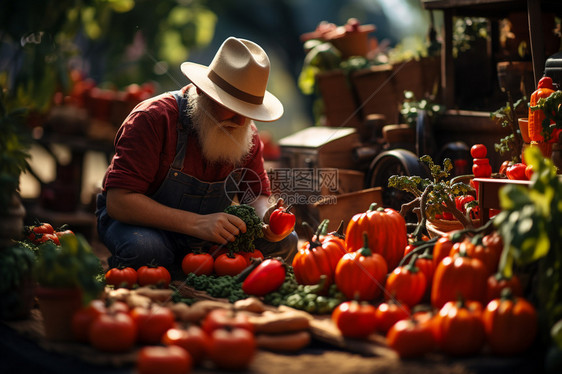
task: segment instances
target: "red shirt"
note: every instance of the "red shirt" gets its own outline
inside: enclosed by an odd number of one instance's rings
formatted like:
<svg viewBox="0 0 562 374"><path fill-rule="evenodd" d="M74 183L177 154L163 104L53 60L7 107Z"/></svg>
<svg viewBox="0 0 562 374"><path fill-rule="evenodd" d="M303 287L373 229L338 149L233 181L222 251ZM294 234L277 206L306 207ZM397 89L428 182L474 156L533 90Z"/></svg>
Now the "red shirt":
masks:
<svg viewBox="0 0 562 374"><path fill-rule="evenodd" d="M125 120L118 131L114 142L115 153L103 180L103 191L112 188L121 188L151 196L162 183L173 161L176 152L177 132L176 128L179 111L175 97L169 93L165 93L142 102L135 107ZM190 134L183 168L183 172L205 182L213 182L224 181L234 168L231 164L221 163L210 163L203 159L200 145L196 134ZM259 177L261 181L261 190L253 191L256 195L264 195L269 196L271 192L269 179L263 165L263 144L260 139L255 125L251 123L254 130L253 146L249 153L237 168L247 168L253 170ZM187 86L181 90L185 93Z"/></svg>

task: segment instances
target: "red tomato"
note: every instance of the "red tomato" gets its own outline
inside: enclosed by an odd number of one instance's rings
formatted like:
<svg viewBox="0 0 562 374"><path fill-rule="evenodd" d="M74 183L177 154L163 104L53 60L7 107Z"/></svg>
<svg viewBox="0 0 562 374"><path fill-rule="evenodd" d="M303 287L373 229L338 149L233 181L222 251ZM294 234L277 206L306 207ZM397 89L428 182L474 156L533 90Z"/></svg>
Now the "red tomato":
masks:
<svg viewBox="0 0 562 374"><path fill-rule="evenodd" d="M435 345L435 340L431 325L429 322L421 322L411 319L405 319L397 322L391 327L387 334L387 343L390 348L396 351L401 358L411 358L423 356L423 355L432 351Z"/></svg>
<svg viewBox="0 0 562 374"><path fill-rule="evenodd" d="M163 288L167 288L171 280L171 276L169 272L166 268L162 266L152 265L146 265L141 267L137 270L138 282L139 286L145 286L152 285L157 286Z"/></svg>
<svg viewBox="0 0 562 374"><path fill-rule="evenodd" d="M242 284L242 289L247 295L263 296L278 289L284 282L286 274L286 268L284 263L276 259L267 259L260 263L247 277Z"/></svg>
<svg viewBox="0 0 562 374"><path fill-rule="evenodd" d="M397 322L404 319L408 318L410 314L410 309L407 305L398 303L391 301L383 302L377 307L375 315L377 322L376 321L377 330L386 335L390 328Z"/></svg>
<svg viewBox="0 0 562 374"><path fill-rule="evenodd" d="M214 309L206 315L201 324L202 329L208 334L210 334L215 330L225 328L230 328L245 329L253 333L254 329L253 325L249 321L247 316L230 309Z"/></svg>
<svg viewBox="0 0 562 374"><path fill-rule="evenodd" d="M140 342L150 344L157 344L161 342L163 336L167 330L174 327L175 323L175 316L171 310L167 307L154 305L149 308L141 307L136 307L131 310L130 315L137 325L138 331L138 338Z"/></svg>
<svg viewBox="0 0 562 374"><path fill-rule="evenodd" d="M248 265L250 265L252 263L252 259L264 260L264 256L262 252L257 249L255 249L251 252L248 252L244 251L239 253L246 259Z"/></svg>
<svg viewBox="0 0 562 374"><path fill-rule="evenodd" d="M280 207L274 210L271 214L269 220L269 225L273 233L280 235L286 234L292 231L296 221L296 217L293 213L289 212L290 206L288 208Z"/></svg>
<svg viewBox="0 0 562 374"><path fill-rule="evenodd" d="M203 331L203 329L196 325L189 325L186 329L176 328L172 328L167 331L162 338L162 343L165 345L175 345L183 348L190 353L194 364L195 365L199 364L207 355L210 344L209 336Z"/></svg>
<svg viewBox="0 0 562 374"><path fill-rule="evenodd" d="M26 236L29 240L35 244L40 244L46 242L50 240L54 242L55 244L59 245L60 243L58 238L51 224L47 223L41 223L39 224L25 227Z"/></svg>
<svg viewBox="0 0 562 374"><path fill-rule="evenodd" d="M233 276L237 275L248 266L246 259L241 255L237 253L229 254L230 253L225 253L216 258L214 265L214 271L216 275L221 276L228 275Z"/></svg>
<svg viewBox="0 0 562 374"><path fill-rule="evenodd" d="M513 162L508 160L506 160L500 165L499 174L506 175L507 169L507 168L513 164Z"/></svg>
<svg viewBox="0 0 562 374"><path fill-rule="evenodd" d="M506 171L506 175L508 179L515 180L527 180L527 178L525 174L525 171L527 166L523 163L515 163L508 167Z"/></svg>
<svg viewBox="0 0 562 374"><path fill-rule="evenodd" d="M486 178L490 177L492 173L492 168L487 158L475 158L474 157L473 162L472 170L475 177Z"/></svg>
<svg viewBox="0 0 562 374"><path fill-rule="evenodd" d="M59 238L66 235L74 235L74 232L70 230L66 230L62 231L56 231L55 234Z"/></svg>
<svg viewBox="0 0 562 374"><path fill-rule="evenodd" d="M213 272L214 260L211 254L207 253L189 253L185 255L182 261L182 269L185 274L193 273L197 275L211 275Z"/></svg>
<svg viewBox="0 0 562 374"><path fill-rule="evenodd" d="M108 285L112 285L116 288L132 288L137 282L137 273L135 269L131 267L119 267L110 269L105 273L105 280Z"/></svg>
<svg viewBox="0 0 562 374"><path fill-rule="evenodd" d="M189 353L180 347L176 346L147 346L141 348L138 355L137 364L137 374L159 374L163 373L170 374L187 374L191 372L192 366L192 360Z"/></svg>
<svg viewBox="0 0 562 374"><path fill-rule="evenodd" d="M76 340L82 342L89 342L89 334L91 325L95 319L101 315L106 313L107 311L105 304L105 302L99 299L96 299L91 301L88 305L81 308L74 313L71 324L72 328L73 334Z"/></svg>
<svg viewBox="0 0 562 374"><path fill-rule="evenodd" d="M527 180L530 180L532 178L533 172L533 165L527 165L525 169L525 176Z"/></svg>
<svg viewBox="0 0 562 374"><path fill-rule="evenodd" d="M209 352L209 358L218 368L228 370L242 370L247 368L250 364L255 354L256 348L256 343L253 333L245 329L240 328L224 329L220 328L215 330L210 334L211 342Z"/></svg>
<svg viewBox="0 0 562 374"><path fill-rule="evenodd" d="M370 304L364 303L360 303L356 301L348 301L340 304L333 310L331 317L333 321L343 336L347 337L363 339L366 338L376 330L376 308Z"/></svg>
<svg viewBox="0 0 562 374"><path fill-rule="evenodd" d="M486 157L487 153L487 149L485 145L483 144L474 144L471 148L470 152L472 157L475 158L482 158Z"/></svg>
<svg viewBox="0 0 562 374"><path fill-rule="evenodd" d="M130 351L135 344L137 335L137 329L134 321L128 314L122 313L108 313L101 315L92 322L89 333L90 342L93 347L101 351L108 352L123 352Z"/></svg>

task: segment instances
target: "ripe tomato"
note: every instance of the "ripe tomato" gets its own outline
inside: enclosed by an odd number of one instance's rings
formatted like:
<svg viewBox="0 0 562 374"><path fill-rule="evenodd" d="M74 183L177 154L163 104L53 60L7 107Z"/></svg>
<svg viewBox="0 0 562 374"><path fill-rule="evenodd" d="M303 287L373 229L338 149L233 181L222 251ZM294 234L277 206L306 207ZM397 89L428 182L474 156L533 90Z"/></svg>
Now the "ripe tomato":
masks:
<svg viewBox="0 0 562 374"><path fill-rule="evenodd" d="M89 336L91 345L98 350L106 352L125 352L131 350L136 342L137 330L135 323L130 315L123 313L107 313L101 315L93 321L90 327Z"/></svg>
<svg viewBox="0 0 562 374"><path fill-rule="evenodd" d="M408 318L411 312L409 307L407 305L398 303L393 301L388 301L380 303L377 308L375 314L377 330L386 335L390 328L397 322L404 319Z"/></svg>
<svg viewBox="0 0 562 374"><path fill-rule="evenodd" d="M175 345L183 348L191 354L194 365L198 364L206 357L209 350L210 340L209 336L203 331L203 329L196 325L189 325L186 329L176 328L172 328L166 331L162 338L162 343L165 345Z"/></svg>
<svg viewBox="0 0 562 374"><path fill-rule="evenodd" d="M527 180L527 178L525 174L525 171L527 166L523 163L515 163L508 167L506 171L506 176L507 174L508 179L515 180Z"/></svg>
<svg viewBox="0 0 562 374"><path fill-rule="evenodd" d="M105 274L106 285L112 285L116 288L132 288L137 282L137 273L135 269L131 267L120 267L109 269Z"/></svg>
<svg viewBox="0 0 562 374"><path fill-rule="evenodd" d="M74 232L70 230L65 230L61 231L56 231L55 234L59 238L66 235L74 235Z"/></svg>
<svg viewBox="0 0 562 374"><path fill-rule="evenodd" d="M175 346L147 346L141 348L138 355L137 364L137 374L158 374L162 373L171 374L187 374L191 372L192 366L192 360L189 353L181 347Z"/></svg>
<svg viewBox="0 0 562 374"><path fill-rule="evenodd" d="M225 253L216 258L214 265L214 271L216 275L222 276L227 275L234 276L239 274L243 270L248 266L247 262L245 258L241 255L237 253Z"/></svg>
<svg viewBox="0 0 562 374"><path fill-rule="evenodd" d="M71 323L73 334L76 340L82 342L89 342L89 333L92 322L101 315L106 313L107 311L105 304L105 302L99 299L96 299L91 301L88 305L81 308L74 313Z"/></svg>
<svg viewBox="0 0 562 374"><path fill-rule="evenodd" d="M58 238L51 224L47 223L41 223L31 226L26 226L25 229L26 236L29 240L35 244L40 244L50 240L54 242L55 244L59 245L60 243Z"/></svg>
<svg viewBox="0 0 562 374"><path fill-rule="evenodd" d="M171 276L169 272L165 267L156 265L146 265L141 267L137 271L138 283L141 286L155 285L166 289L171 281Z"/></svg>
<svg viewBox="0 0 562 374"><path fill-rule="evenodd" d="M281 206L274 210L271 214L269 218L269 224L272 232L278 235L282 235L292 231L296 221L296 217L293 213L289 212L290 206L287 209Z"/></svg>
<svg viewBox="0 0 562 374"><path fill-rule="evenodd" d="M470 152L472 157L475 158L482 158L486 157L487 153L487 149L485 145L483 144L474 144L471 148Z"/></svg>
<svg viewBox="0 0 562 374"><path fill-rule="evenodd" d="M211 334L214 330L224 328L232 328L245 329L253 333L254 329L253 325L249 322L248 318L245 314L239 313L232 309L224 309L214 309L206 315L201 324L202 329L208 334Z"/></svg>
<svg viewBox="0 0 562 374"><path fill-rule="evenodd" d="M413 319L405 319L397 322L391 327L387 334L387 343L389 347L396 351L401 358L411 358L423 356L423 355L432 351L435 345L435 341L431 325L427 322L420 322Z"/></svg>
<svg viewBox="0 0 562 374"><path fill-rule="evenodd" d="M182 270L186 275L192 273L199 275L212 275L213 271L214 260L212 254L201 252L203 253L189 253L185 255L182 261Z"/></svg>
<svg viewBox="0 0 562 374"><path fill-rule="evenodd" d="M213 331L210 335L210 341L209 358L218 368L228 370L242 370L247 368L250 364L255 354L256 348L256 343L253 333L245 329L240 328L224 329L220 328Z"/></svg>
<svg viewBox="0 0 562 374"><path fill-rule="evenodd" d="M162 337L166 332L166 331L175 326L175 316L171 310L167 307L154 305L149 308L141 307L136 307L131 310L130 314L137 326L138 330L138 338L141 343L156 344L161 343Z"/></svg>
<svg viewBox="0 0 562 374"><path fill-rule="evenodd" d="M360 303L356 301L348 301L340 304L333 310L331 317L336 326L343 336L347 337L363 339L366 338L376 330L376 308L370 304L364 303Z"/></svg>
<svg viewBox="0 0 562 374"><path fill-rule="evenodd" d="M262 296L275 291L283 284L286 274L286 268L284 263L276 259L267 259L260 263L247 277L242 284L242 289L247 295Z"/></svg>
<svg viewBox="0 0 562 374"><path fill-rule="evenodd" d="M250 265L252 263L252 259L256 258L254 259L262 260L264 259L264 255L263 254L260 250L256 249L255 249L251 252L240 252L240 253L246 260L248 265Z"/></svg>

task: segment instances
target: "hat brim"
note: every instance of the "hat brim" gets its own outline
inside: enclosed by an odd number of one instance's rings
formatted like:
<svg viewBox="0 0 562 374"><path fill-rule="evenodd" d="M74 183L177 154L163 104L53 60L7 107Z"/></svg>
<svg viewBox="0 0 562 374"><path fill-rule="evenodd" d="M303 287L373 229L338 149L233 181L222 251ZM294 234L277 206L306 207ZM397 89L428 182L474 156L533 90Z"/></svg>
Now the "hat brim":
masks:
<svg viewBox="0 0 562 374"><path fill-rule="evenodd" d="M282 116L284 111L282 103L272 94L268 91L265 92L262 104L252 104L241 100L227 93L211 81L208 77L209 68L206 66L190 62L185 62L181 64L181 71L193 84L199 88L214 100L231 110L237 113L253 120L265 122L271 122L277 120Z"/></svg>

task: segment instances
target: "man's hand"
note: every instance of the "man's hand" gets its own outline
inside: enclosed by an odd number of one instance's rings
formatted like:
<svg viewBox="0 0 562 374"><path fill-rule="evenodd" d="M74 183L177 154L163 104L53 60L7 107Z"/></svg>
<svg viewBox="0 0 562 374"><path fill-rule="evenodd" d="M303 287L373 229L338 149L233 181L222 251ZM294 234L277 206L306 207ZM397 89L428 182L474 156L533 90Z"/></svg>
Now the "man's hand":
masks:
<svg viewBox="0 0 562 374"><path fill-rule="evenodd" d="M197 237L212 242L224 245L228 242L233 242L238 234L246 232L246 225L244 221L237 216L225 213L212 213L214 214L201 215L197 225L198 233Z"/></svg>

